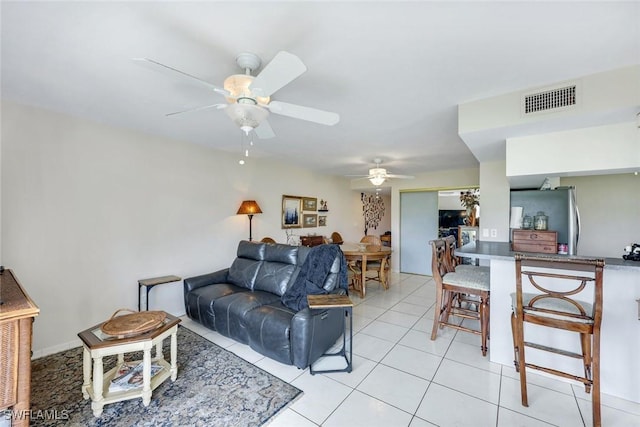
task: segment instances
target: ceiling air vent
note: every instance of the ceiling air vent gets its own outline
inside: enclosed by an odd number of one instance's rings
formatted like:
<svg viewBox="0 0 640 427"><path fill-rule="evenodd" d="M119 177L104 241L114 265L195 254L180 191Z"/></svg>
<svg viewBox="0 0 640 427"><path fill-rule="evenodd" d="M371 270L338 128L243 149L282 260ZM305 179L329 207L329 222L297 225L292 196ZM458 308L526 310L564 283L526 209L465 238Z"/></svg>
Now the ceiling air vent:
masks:
<svg viewBox="0 0 640 427"><path fill-rule="evenodd" d="M527 94L523 96L523 110L525 115L529 114L554 110L562 108L571 107L576 105L576 89L577 85L574 84L541 92Z"/></svg>

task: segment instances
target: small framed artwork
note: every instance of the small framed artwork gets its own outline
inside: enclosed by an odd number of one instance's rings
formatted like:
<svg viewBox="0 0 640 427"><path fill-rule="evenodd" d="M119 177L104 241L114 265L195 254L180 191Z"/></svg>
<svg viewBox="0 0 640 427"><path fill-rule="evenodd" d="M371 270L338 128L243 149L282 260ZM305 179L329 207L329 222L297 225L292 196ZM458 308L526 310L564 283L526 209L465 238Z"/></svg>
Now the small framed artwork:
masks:
<svg viewBox="0 0 640 427"><path fill-rule="evenodd" d="M327 225L327 216L319 216L318 219L318 226L322 227Z"/></svg>
<svg viewBox="0 0 640 427"><path fill-rule="evenodd" d="M309 198L305 197L304 199L303 197L303 210L306 211L317 211L317 198Z"/></svg>
<svg viewBox="0 0 640 427"><path fill-rule="evenodd" d="M303 226L304 228L317 227L317 223L318 215L316 214L304 214L303 217Z"/></svg>
<svg viewBox="0 0 640 427"><path fill-rule="evenodd" d="M298 228L302 227L302 198L297 196L283 195L282 200L282 228Z"/></svg>

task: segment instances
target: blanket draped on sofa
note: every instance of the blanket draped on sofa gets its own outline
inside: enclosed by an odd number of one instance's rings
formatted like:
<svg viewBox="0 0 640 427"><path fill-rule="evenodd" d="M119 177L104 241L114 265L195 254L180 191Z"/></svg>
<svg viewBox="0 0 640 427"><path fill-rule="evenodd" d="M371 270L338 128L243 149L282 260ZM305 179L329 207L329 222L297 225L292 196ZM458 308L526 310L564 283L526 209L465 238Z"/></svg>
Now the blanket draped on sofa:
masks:
<svg viewBox="0 0 640 427"><path fill-rule="evenodd" d="M326 278L330 272L331 268L337 256L340 261L340 269L338 275L338 287L348 290L348 284L346 268L346 261L344 255L338 245L320 245L311 248L309 255L304 262L294 283L282 296L282 302L285 306L298 311L308 307L307 295L311 295L324 294L328 293L323 287Z"/></svg>

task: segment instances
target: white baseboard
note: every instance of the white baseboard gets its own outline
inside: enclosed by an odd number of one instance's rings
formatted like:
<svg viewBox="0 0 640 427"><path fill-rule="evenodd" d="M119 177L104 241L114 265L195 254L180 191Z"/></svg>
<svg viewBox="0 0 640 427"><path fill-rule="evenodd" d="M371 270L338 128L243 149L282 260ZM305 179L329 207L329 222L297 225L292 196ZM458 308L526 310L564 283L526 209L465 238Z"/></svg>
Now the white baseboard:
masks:
<svg viewBox="0 0 640 427"><path fill-rule="evenodd" d="M65 343L60 344L42 349L34 351L32 355L32 360L36 359L53 354L73 348L78 347L82 345L81 339L77 339L72 341Z"/></svg>

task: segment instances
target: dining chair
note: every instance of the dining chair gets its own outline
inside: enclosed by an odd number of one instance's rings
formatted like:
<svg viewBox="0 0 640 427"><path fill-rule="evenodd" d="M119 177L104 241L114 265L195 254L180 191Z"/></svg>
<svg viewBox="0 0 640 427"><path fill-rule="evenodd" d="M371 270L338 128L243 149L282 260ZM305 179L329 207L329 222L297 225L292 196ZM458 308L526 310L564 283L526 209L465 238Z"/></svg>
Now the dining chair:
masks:
<svg viewBox="0 0 640 427"><path fill-rule="evenodd" d="M436 301L431 340L436 340L438 329L446 326L481 336L481 347L482 355L485 356L488 349L487 342L489 335L489 310L490 288L490 275L484 270L471 270L463 269L459 271L453 269L453 261L449 259L449 248L446 239L437 239L430 242L432 249L432 275L436 285ZM454 323L449 320L450 316L466 319L474 319L479 321L479 330L465 326L461 323Z"/></svg>
<svg viewBox="0 0 640 427"><path fill-rule="evenodd" d="M361 295L362 293L361 270L360 265L355 262L347 262L347 267L348 281L351 286L356 291L360 292Z"/></svg>
<svg viewBox="0 0 640 427"><path fill-rule="evenodd" d="M261 241L261 242L266 243L275 244L276 242L275 240L269 237L264 237Z"/></svg>
<svg viewBox="0 0 640 427"><path fill-rule="evenodd" d="M361 238L360 243L366 243L367 245L382 246L382 242L379 236L373 235L365 235L365 236Z"/></svg>
<svg viewBox="0 0 640 427"><path fill-rule="evenodd" d="M368 277L367 280L374 280L379 282L385 290L388 290L388 277L390 265L390 257L388 256L381 259L372 260L367 262L367 271L373 271L377 274L372 277ZM360 243L364 243L369 246L373 246L378 248L382 248L382 242L379 236L373 235L366 235L360 239Z"/></svg>
<svg viewBox="0 0 640 427"><path fill-rule="evenodd" d="M341 235L337 232L333 232L331 235L331 240L333 244L341 245L345 242L344 241Z"/></svg>
<svg viewBox="0 0 640 427"><path fill-rule="evenodd" d="M514 348L514 364L520 376L522 406L528 407L526 367L584 383L586 393L592 393L592 416L593 426L601 427L600 388L600 330L602 318L603 280L604 259L567 258L527 255L516 253L515 258L516 292L512 293L512 311L511 320ZM538 326L555 328L580 333L580 353L567 350L567 343L562 343L563 349L559 349L554 342L537 343L525 341L525 327L527 323L537 325L535 330L540 331ZM558 369L527 362L525 356L525 347L531 348L581 360L581 374ZM544 336L538 335L540 340L544 340ZM526 292L522 289L527 286Z"/></svg>

